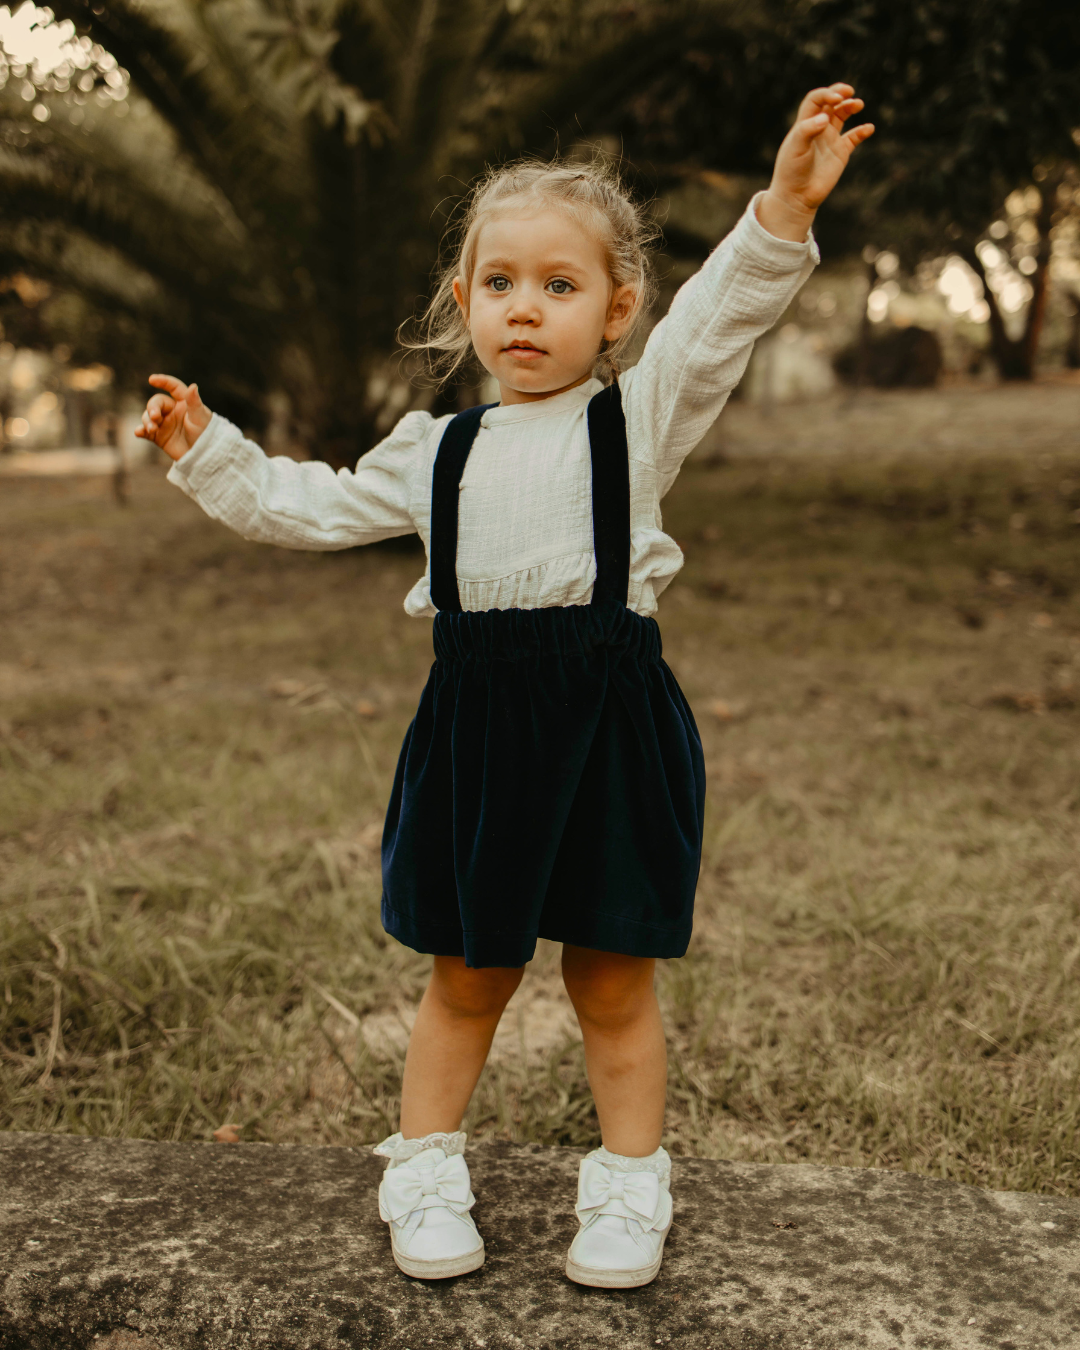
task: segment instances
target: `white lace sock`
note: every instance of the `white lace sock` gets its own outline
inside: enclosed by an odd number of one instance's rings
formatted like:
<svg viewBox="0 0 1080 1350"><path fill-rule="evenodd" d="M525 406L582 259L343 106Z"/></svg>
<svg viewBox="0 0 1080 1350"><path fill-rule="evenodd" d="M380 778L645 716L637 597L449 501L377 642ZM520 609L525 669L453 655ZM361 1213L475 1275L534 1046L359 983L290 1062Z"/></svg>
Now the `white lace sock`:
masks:
<svg viewBox="0 0 1080 1350"><path fill-rule="evenodd" d="M373 1153L377 1156L389 1159L388 1168L393 1168L409 1161L418 1154L428 1149L435 1148L441 1149L447 1157L463 1154L467 1136L464 1131L448 1133L436 1132L420 1138L405 1139L400 1132L389 1137L372 1148Z"/></svg>
<svg viewBox="0 0 1080 1350"><path fill-rule="evenodd" d="M623 1173L652 1172L662 1181L669 1181L671 1173L671 1158L662 1146L646 1157L633 1157L614 1153L602 1146L588 1155L612 1171Z"/></svg>

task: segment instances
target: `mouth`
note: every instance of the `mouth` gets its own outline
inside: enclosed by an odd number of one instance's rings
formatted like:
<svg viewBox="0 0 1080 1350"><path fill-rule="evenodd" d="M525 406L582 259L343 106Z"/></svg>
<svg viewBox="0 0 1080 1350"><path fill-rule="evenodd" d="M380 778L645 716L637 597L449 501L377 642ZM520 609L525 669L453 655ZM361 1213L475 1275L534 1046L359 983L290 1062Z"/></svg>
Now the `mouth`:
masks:
<svg viewBox="0 0 1080 1350"><path fill-rule="evenodd" d="M518 358L525 359L535 359L547 353L527 340L517 339L503 348L504 352Z"/></svg>

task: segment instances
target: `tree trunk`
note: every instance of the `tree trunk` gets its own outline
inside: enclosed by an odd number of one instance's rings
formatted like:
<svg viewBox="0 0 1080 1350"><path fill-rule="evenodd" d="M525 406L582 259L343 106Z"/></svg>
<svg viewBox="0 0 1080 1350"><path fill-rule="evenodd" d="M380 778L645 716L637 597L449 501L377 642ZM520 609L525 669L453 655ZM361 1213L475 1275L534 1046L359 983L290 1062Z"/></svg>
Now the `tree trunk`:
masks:
<svg viewBox="0 0 1080 1350"><path fill-rule="evenodd" d="M852 398L867 382L869 368L870 346L872 339L872 325L869 315L869 295L875 288L878 278L876 267L876 251L873 259L868 258L864 249L864 258L868 287L867 295L864 299L860 323L858 349L856 355L852 383Z"/></svg>
<svg viewBox="0 0 1080 1350"><path fill-rule="evenodd" d="M973 246L963 248L964 258L980 278L989 312L990 350L1002 380L1033 380L1039 343L1044 324L1049 291L1049 266L1051 254L1051 231L1053 211L1061 175L1057 174L1047 179L1040 192L1040 207L1034 220L1040 236L1036 256L1036 270L1031 279L1033 293L1026 313L1023 332L1015 339L1009 336L997 298L989 284L985 268Z"/></svg>
<svg viewBox="0 0 1080 1350"><path fill-rule="evenodd" d="M1067 368L1075 370L1080 369L1080 293L1074 292L1072 298L1072 308L1070 333L1065 352L1065 361Z"/></svg>

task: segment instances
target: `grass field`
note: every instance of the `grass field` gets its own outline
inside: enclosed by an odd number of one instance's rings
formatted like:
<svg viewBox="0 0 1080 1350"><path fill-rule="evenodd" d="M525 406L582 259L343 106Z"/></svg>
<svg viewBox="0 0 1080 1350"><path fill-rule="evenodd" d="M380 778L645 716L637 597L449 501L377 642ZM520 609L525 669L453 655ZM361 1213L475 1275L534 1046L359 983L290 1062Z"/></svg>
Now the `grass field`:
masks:
<svg viewBox="0 0 1080 1350"><path fill-rule="evenodd" d="M1079 388L889 396L760 415L734 407L667 500L665 522L686 549L687 567L661 601L666 654L699 715L710 777L705 858L691 954L660 973L672 1049L669 1148L709 1156L902 1168L994 1187L1080 1195L1080 485ZM229 535L148 469L135 477L131 505L117 508L101 480L0 482L0 1128L197 1139L232 1121L243 1139L363 1143L394 1130L401 1051L428 963L385 937L378 921L378 833L397 751L430 662L430 627L400 609L423 558L398 547L313 556L261 548ZM557 979L557 951L544 946L509 1011L469 1117L475 1133L578 1144L597 1138L579 1045Z"/></svg>

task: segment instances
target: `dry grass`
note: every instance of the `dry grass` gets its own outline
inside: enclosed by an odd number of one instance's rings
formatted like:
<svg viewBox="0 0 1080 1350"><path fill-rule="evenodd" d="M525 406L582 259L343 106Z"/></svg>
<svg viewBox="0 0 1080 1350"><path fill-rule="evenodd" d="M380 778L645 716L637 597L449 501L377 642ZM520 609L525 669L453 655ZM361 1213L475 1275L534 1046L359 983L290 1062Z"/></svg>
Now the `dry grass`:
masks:
<svg viewBox="0 0 1080 1350"><path fill-rule="evenodd" d="M672 1044L671 1146L704 1155L906 1168L996 1187L1080 1194L1080 874L1076 840L1080 801L1080 448L1061 432L1059 405L1038 391L864 399L854 411L793 409L766 423L768 451L751 452L748 414L732 409L726 461L696 456L667 503L666 521L687 550L688 566L662 603L666 653L698 711L711 775L706 855L692 952L661 973ZM385 937L378 922L377 830L398 747L430 661L429 625L404 618L400 600L423 561L390 549L321 556L267 550L231 537L148 470L122 512L99 483L4 483L0 499L0 1127L169 1138L205 1137L227 1120L246 1138L359 1142L393 1130L401 1048L427 963ZM595 1122L552 948L544 947L516 999L471 1113L475 1131L562 1142L593 1140ZM872 443L875 453L783 454L816 416L826 444ZM925 454L910 445L910 423L931 426L943 407L952 447ZM1028 432L1011 454L991 439L1009 413Z"/></svg>

